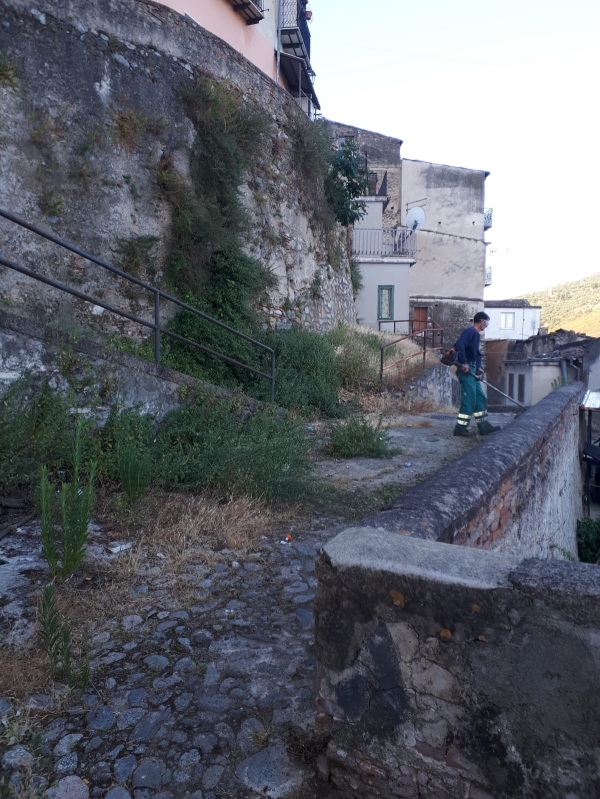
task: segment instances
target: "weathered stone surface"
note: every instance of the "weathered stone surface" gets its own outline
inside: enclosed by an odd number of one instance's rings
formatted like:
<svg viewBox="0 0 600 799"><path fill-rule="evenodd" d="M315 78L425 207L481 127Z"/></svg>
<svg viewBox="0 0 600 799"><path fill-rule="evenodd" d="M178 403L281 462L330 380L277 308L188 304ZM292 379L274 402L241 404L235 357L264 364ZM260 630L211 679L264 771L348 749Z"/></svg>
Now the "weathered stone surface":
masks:
<svg viewBox="0 0 600 799"><path fill-rule="evenodd" d="M302 775L291 766L285 747L281 745L276 745L263 750L242 761L236 769L236 775L246 786L257 792L261 791L274 799L285 799L294 795L300 789L302 782Z"/></svg>
<svg viewBox="0 0 600 799"><path fill-rule="evenodd" d="M47 790L43 799L89 799L89 788L78 776L69 776L60 780L56 786Z"/></svg>
<svg viewBox="0 0 600 799"><path fill-rule="evenodd" d="M110 729L115 724L116 718L114 711L109 706L102 705L89 712L86 717L89 729L93 730L104 731Z"/></svg>
<svg viewBox="0 0 600 799"><path fill-rule="evenodd" d="M138 788L159 789L162 784L162 774L164 769L164 765L161 761L149 760L143 760L133 774L133 787Z"/></svg>
<svg viewBox="0 0 600 799"><path fill-rule="evenodd" d="M1 764L4 769L14 769L25 770L32 767L34 759L32 755L24 746L16 745L7 750L2 757Z"/></svg>
<svg viewBox="0 0 600 799"><path fill-rule="evenodd" d="M69 754L82 738L84 736L80 733L76 734L69 734L60 739L60 740L53 750L53 754L57 757L61 757Z"/></svg>

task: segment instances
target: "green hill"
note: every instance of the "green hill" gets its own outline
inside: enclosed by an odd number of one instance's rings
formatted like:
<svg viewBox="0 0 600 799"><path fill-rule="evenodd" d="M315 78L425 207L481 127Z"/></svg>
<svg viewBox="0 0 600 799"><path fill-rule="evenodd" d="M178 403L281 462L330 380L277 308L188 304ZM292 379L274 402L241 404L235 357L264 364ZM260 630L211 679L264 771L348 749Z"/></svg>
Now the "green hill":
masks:
<svg viewBox="0 0 600 799"><path fill-rule="evenodd" d="M518 299L526 299L533 305L542 305L541 316L541 325L552 331L561 328L600 337L600 272L583 279L559 285L543 291L523 295Z"/></svg>

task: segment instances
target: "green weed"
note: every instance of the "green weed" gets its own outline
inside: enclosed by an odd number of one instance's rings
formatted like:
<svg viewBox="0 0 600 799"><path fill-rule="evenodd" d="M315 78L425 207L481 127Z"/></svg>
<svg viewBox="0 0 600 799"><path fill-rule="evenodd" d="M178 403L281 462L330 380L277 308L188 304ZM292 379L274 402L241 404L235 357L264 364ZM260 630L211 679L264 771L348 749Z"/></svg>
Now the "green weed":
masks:
<svg viewBox="0 0 600 799"><path fill-rule="evenodd" d="M138 145L140 136L146 131L149 118L136 109L130 108L115 111L113 118L113 130L115 139L124 147L129 150L135 149Z"/></svg>
<svg viewBox="0 0 600 799"><path fill-rule="evenodd" d="M44 649L47 655L53 677L65 680L71 687L85 690L89 681L90 671L90 644L88 631L84 630L81 652L77 658L70 627L57 607L55 585L49 584L43 589L40 612L40 632Z"/></svg>
<svg viewBox="0 0 600 799"><path fill-rule="evenodd" d="M141 446L134 440L123 436L117 443L117 464L119 483L131 504L136 501L149 484L152 472L152 459L149 450Z"/></svg>
<svg viewBox="0 0 600 799"><path fill-rule="evenodd" d="M375 428L367 419L352 417L345 422L341 422L334 425L331 430L328 451L331 455L347 458L360 457L383 458L390 458L395 454L400 453L399 449L389 447L389 427L383 427L381 417Z"/></svg>
<svg viewBox="0 0 600 799"><path fill-rule="evenodd" d="M16 66L0 51L0 85L5 85L15 89L18 85L18 74Z"/></svg>
<svg viewBox="0 0 600 799"><path fill-rule="evenodd" d="M116 248L112 251L120 257L119 268L135 277L140 278L144 270L148 275L153 276L156 270L156 261L155 250L160 240L155 236L149 235L143 235L135 238L127 239L119 239Z"/></svg>
<svg viewBox="0 0 600 799"><path fill-rule="evenodd" d="M54 525L54 500L55 488L48 480L46 466L42 467L40 486L40 501L42 516L42 548L49 565L52 578L59 576L63 579L71 575L83 558L88 535L88 528L94 496L94 480L96 465L93 460L89 465L89 473L87 485L82 485L81 479L83 464L84 436L84 422L79 420L76 429L72 455L72 478L70 483L63 482L60 498L61 537L57 537Z"/></svg>
<svg viewBox="0 0 600 799"><path fill-rule="evenodd" d="M577 524L577 534L578 554L581 562L600 564L600 519L580 518Z"/></svg>

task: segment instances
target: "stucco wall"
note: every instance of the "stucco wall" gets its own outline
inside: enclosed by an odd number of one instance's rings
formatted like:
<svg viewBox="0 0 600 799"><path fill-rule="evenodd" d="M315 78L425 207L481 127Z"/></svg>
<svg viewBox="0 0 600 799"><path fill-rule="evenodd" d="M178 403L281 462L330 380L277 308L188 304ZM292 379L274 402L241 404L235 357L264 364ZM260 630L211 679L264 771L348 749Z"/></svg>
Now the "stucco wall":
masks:
<svg viewBox="0 0 600 799"><path fill-rule="evenodd" d="M348 260L344 250L339 270L329 266L325 236L310 224L311 197L302 189L292 162L290 121L301 113L292 97L222 40L176 12L148 0L40 1L33 10L26 0L0 0L0 51L18 69L18 86L0 85L0 206L70 241L98 257L114 262L118 240L151 235L159 238L155 271L142 267L140 277L160 280L169 249L172 206L160 192L156 172L162 155L170 157L183 180L188 181L194 132L178 93L200 73L226 82L234 91L265 108L273 121L265 153L254 164L241 191L252 222L244 244L247 253L260 259L278 280L265 305L274 313L286 305L306 328L325 329L355 318ZM2 222L0 226L0 245L6 258L45 272L95 296L97 291L121 308L143 316L151 313L151 298L136 290L130 292L99 269ZM0 304L71 330L106 331L106 316L95 316L89 307L2 269L0 273ZM148 120L143 132L124 143L115 132L117 113ZM128 323L111 324L111 331L136 332ZM311 290L318 274L320 291Z"/></svg>
<svg viewBox="0 0 600 799"><path fill-rule="evenodd" d="M541 309L533 307L527 308L510 307L502 308L496 307L492 308L486 307L484 309L490 318L490 323L486 331L486 335L488 339L505 339L509 340L526 339L537 334L540 326L540 315ZM501 327L501 313L514 313L514 327L511 329Z"/></svg>
<svg viewBox="0 0 600 799"><path fill-rule="evenodd" d="M316 648L318 664L317 725L329 742L317 768L334 796L419 799L500 799L585 797L594 795L600 776L600 695L596 677L600 646L596 632L600 617L600 592L596 567L561 561L575 552L575 524L581 512L581 492L579 403L583 385L575 383L554 392L490 439L399 498L390 509L344 531L323 548L317 569Z"/></svg>
<svg viewBox="0 0 600 799"><path fill-rule="evenodd" d="M404 320L409 318L409 290L410 268L409 263L399 263L393 259L358 258L363 282L363 287L356 298L356 314L361 323L378 329L378 286L394 286L394 319ZM382 323L381 330L393 330L393 323ZM399 332L401 327L396 327Z"/></svg>
<svg viewBox="0 0 600 799"><path fill-rule="evenodd" d="M243 15L235 11L232 4L226 0L166 0L162 4L190 17L212 33L221 38L275 81L276 76L276 60L275 55L276 33L276 4L272 4L274 8L265 9L265 18L256 24L247 25Z"/></svg>
<svg viewBox="0 0 600 799"><path fill-rule="evenodd" d="M419 251L417 261L411 273L411 296L422 295L482 301L485 277L485 247L483 243L483 212L485 172L403 159L402 172L401 225L406 219L406 204L425 198L423 205L426 215L424 226L419 229Z"/></svg>

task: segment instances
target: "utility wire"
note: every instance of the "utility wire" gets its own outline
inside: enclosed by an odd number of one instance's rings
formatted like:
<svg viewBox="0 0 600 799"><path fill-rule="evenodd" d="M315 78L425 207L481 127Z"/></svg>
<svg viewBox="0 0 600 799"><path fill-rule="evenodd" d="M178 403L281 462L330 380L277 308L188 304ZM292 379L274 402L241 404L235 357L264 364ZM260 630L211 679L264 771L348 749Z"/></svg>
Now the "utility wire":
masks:
<svg viewBox="0 0 600 799"><path fill-rule="evenodd" d="M366 46L361 42L361 50L369 50L379 53L386 53L398 56L420 58L425 59L447 61L455 63L472 64L486 66L494 68L507 68L512 69L573 74L600 75L600 71L580 70L574 70L546 67L539 67L523 65L497 63L462 59L457 59L448 57L388 50L382 48ZM354 47L352 43L312 36L312 40L319 41L341 45L345 47Z"/></svg>

